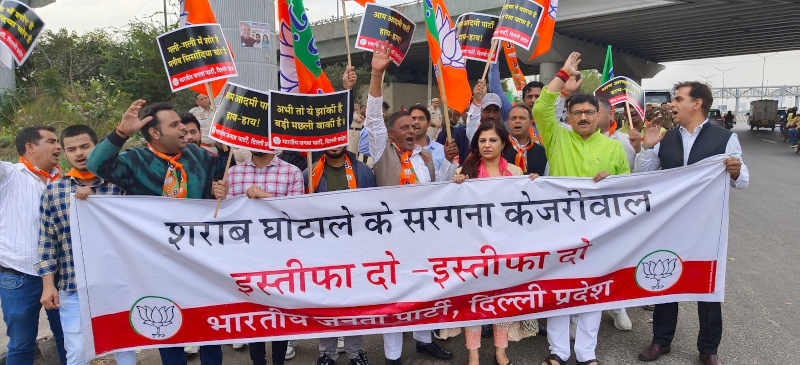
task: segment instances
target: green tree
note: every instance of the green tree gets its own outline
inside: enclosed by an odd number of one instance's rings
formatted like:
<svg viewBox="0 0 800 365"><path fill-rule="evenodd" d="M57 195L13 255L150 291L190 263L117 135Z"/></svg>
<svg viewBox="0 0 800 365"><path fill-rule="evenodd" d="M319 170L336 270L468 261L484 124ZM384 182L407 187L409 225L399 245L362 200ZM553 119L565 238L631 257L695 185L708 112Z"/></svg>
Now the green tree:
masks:
<svg viewBox="0 0 800 365"><path fill-rule="evenodd" d="M579 89L580 93L589 94L593 94L595 89L601 84L602 76L598 70L594 69L587 70L581 70L581 78L584 80Z"/></svg>

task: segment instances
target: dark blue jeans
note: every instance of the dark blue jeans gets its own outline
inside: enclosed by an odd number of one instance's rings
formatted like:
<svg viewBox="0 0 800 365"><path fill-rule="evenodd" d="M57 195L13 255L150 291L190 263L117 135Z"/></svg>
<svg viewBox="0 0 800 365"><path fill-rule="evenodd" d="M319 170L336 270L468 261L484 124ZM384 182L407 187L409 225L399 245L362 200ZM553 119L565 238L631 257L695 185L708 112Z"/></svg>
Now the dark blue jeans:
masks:
<svg viewBox="0 0 800 365"><path fill-rule="evenodd" d="M3 318L7 327L7 334L9 338L8 351L6 363L15 365L19 364L26 365L33 364L36 347L36 339L38 330L41 307L42 282L41 277L3 270L0 274L0 302L2 306ZM46 310L50 326L57 344L57 349L61 365L66 363L66 352L64 348L64 340L58 310Z"/></svg>
<svg viewBox="0 0 800 365"><path fill-rule="evenodd" d="M207 345L205 346L200 346L199 353L200 361L202 365L222 365L222 350L221 345ZM169 348L163 348L159 349L161 359L163 365L187 365L186 358L184 351L184 347L171 347Z"/></svg>
<svg viewBox="0 0 800 365"><path fill-rule="evenodd" d="M792 129L788 129L788 133L791 146L792 145L794 145L798 144L798 128L790 128Z"/></svg>

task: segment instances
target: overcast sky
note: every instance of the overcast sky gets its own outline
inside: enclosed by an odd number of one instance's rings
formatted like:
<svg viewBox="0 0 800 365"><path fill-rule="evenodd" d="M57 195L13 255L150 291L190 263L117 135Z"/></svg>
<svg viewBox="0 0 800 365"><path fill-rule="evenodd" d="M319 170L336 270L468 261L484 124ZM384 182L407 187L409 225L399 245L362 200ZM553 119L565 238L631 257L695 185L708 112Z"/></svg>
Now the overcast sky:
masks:
<svg viewBox="0 0 800 365"><path fill-rule="evenodd" d="M671 87L676 81L687 80L698 80L705 81L716 87L723 87L723 73L725 77L725 86L760 86L762 82L762 67L766 61L766 70L764 79L765 85L800 85L800 51L794 51L765 54L766 58L759 55L750 55L665 63L666 69L652 79L643 80L643 86L647 89L659 89ZM60 0L37 11L46 22L49 29L67 28L81 33L100 27L123 27L132 17L146 17L161 11L162 2L155 0ZM337 0L305 0L304 5L309 9L309 17L314 20L337 15ZM363 12L362 8L353 1L347 1L348 14ZM377 3L386 5L407 2L409 0L377 0ZM171 7L168 12L177 13L177 9ZM155 19L163 19L159 12Z"/></svg>

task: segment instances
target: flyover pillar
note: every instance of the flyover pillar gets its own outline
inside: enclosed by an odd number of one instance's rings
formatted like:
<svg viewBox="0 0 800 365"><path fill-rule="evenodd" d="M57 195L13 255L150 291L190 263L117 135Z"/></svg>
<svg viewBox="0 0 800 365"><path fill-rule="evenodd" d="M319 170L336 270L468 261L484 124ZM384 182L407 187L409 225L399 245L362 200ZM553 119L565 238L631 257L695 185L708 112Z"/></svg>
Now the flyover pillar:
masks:
<svg viewBox="0 0 800 365"><path fill-rule="evenodd" d="M540 64L540 81L546 85L548 83L553 79L560 68L560 64L553 62L544 62Z"/></svg>

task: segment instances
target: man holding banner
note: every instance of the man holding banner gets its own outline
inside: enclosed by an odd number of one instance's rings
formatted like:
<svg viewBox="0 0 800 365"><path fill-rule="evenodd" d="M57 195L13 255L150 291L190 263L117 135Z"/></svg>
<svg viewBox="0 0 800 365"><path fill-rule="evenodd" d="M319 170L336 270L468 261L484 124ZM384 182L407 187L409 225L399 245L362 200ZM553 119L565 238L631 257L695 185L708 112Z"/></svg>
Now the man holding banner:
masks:
<svg viewBox="0 0 800 365"><path fill-rule="evenodd" d="M196 199L211 198L211 180L222 175L225 169L229 151L223 151L217 156L194 144L187 144L185 139L186 129L176 111L169 104L155 104L143 109L142 108L147 101L140 99L133 102L123 116L117 128L98 144L89 156L87 163L88 170L106 181L114 183L131 195L142 195L161 196L180 199ZM183 347L159 348L163 365L187 364ZM222 350L220 345L200 346L200 357L202 365L222 363ZM124 152L119 152L129 137L140 130L148 143L146 148L129 149Z"/></svg>
<svg viewBox="0 0 800 365"><path fill-rule="evenodd" d="M72 125L62 131L60 140L65 152L65 156L72 168L64 177L49 184L42 194L40 210L39 261L35 267L42 280L43 289L40 301L47 310L57 310L62 324L67 361L68 365L87 364L84 351L86 345L81 328L80 306L75 275L69 214L72 196L81 199L87 199L89 195L120 195L124 193L115 185L105 181L86 170L86 160L98 141L94 130L84 125ZM115 361L120 365L136 365L136 354L132 351L114 352Z"/></svg>
<svg viewBox="0 0 800 365"><path fill-rule="evenodd" d="M399 111L389 116L388 123L384 124L383 116L381 108L383 103L382 94L383 74L391 63L388 46L384 43L377 47L373 54L370 87L367 103L365 126L369 140L369 149L375 163L373 168L378 186L388 186L446 181L454 175L454 166L447 160L443 161L441 170L450 171L449 175L437 176L430 152L416 145L416 132L413 120L407 112ZM430 330L423 330L412 333L417 342L416 351L426 353L436 358L446 360L451 359L453 354L433 341ZM387 333L383 335L386 365L401 365L403 333Z"/></svg>
<svg viewBox="0 0 800 365"><path fill-rule="evenodd" d="M572 95L566 102L568 114L567 120L572 130L561 127L555 117L555 105L562 89L571 78L580 74L578 67L581 61L581 54L573 51L565 62L563 67L542 92L540 97L534 105L533 113L538 125L550 164L550 176L568 176L591 177L596 183L611 175L628 174L630 171L623 148L619 143L601 134L597 127L598 102L593 95ZM577 326L575 342L575 353L578 365L599 365L595 351L602 312L589 312L577 314ZM563 315L549 318L547 322L547 333L550 355L543 361L543 365L564 364L571 357L569 328L570 324L570 315Z"/></svg>
<svg viewBox="0 0 800 365"><path fill-rule="evenodd" d="M263 152L254 152L252 154L252 160L234 166L229 169L227 180L214 182L212 189L214 197L221 200L244 196L253 199L262 199L275 197L304 195L303 177L300 170L295 166L278 158L277 151ZM254 365L266 365L266 346L264 342L248 343L249 354ZM289 348L289 341L272 341L272 365L282 365L286 359L286 355Z"/></svg>
<svg viewBox="0 0 800 365"><path fill-rule="evenodd" d="M714 155L723 154L730 156L724 162L730 177L731 187L743 189L749 185L749 170L742 160L742 149L737 135L722 127L708 122L707 115L713 101L711 89L705 84L698 82L685 82L675 85L675 95L671 104L674 120L680 127L669 130L661 139L660 127L656 124L647 125L643 144L639 132L635 129L630 130L630 140L635 150L640 151L636 157L636 172L687 166ZM697 343L700 361L707 365L721 364L717 352L722 337L722 315L720 302L698 302L698 314L700 325ZM637 357L642 361L654 361L671 351L671 345L675 332L678 314L678 303L656 304L653 316L653 341Z"/></svg>
<svg viewBox="0 0 800 365"><path fill-rule="evenodd" d="M345 147L339 147L326 151L313 166L311 173L312 193L374 187L376 186L375 177L370 168L358 160L355 154L346 151ZM362 341L362 335L344 337L344 349L350 360L350 365L369 365ZM319 347L320 356L315 364L319 365L335 365L338 358L336 337L320 338ZM304 178L307 184L309 177L309 169L305 169Z"/></svg>

